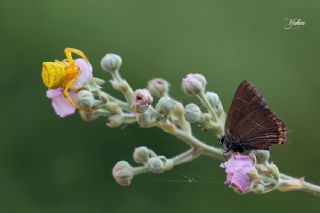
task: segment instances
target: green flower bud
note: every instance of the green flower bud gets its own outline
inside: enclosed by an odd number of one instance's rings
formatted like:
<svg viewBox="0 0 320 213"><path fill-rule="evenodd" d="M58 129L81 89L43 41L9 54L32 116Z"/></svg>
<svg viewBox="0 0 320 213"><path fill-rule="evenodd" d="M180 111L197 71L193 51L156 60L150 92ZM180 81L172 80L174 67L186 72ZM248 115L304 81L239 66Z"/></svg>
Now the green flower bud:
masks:
<svg viewBox="0 0 320 213"><path fill-rule="evenodd" d="M122 64L122 60L120 56L115 54L106 54L102 59L100 63L102 69L107 72L114 72L118 70Z"/></svg>
<svg viewBox="0 0 320 213"><path fill-rule="evenodd" d="M119 161L114 167L112 171L112 174L117 183L122 186L129 186L133 178L133 173L131 165L128 162L124 161Z"/></svg>
<svg viewBox="0 0 320 213"><path fill-rule="evenodd" d="M208 113L202 113L200 118L199 123L203 128L208 129L212 128L212 127L211 123L212 125L211 115Z"/></svg>
<svg viewBox="0 0 320 213"><path fill-rule="evenodd" d="M79 110L80 117L85 121L88 122L95 120L97 117L91 110Z"/></svg>
<svg viewBox="0 0 320 213"><path fill-rule="evenodd" d="M164 164L163 160L162 160L158 157L153 157L149 159L147 163L148 168L152 173L156 173L156 174L164 172Z"/></svg>
<svg viewBox="0 0 320 213"><path fill-rule="evenodd" d="M264 163L268 161L270 157L270 152L267 150L254 150L250 152L250 156L251 156L255 159L256 163Z"/></svg>
<svg viewBox="0 0 320 213"><path fill-rule="evenodd" d="M172 112L173 112L176 106L176 102L169 97L162 97L158 102L156 106L156 110L162 114L167 115Z"/></svg>
<svg viewBox="0 0 320 213"><path fill-rule="evenodd" d="M111 128L116 128L123 124L123 120L121 115L114 115L110 117L109 116L107 126Z"/></svg>
<svg viewBox="0 0 320 213"><path fill-rule="evenodd" d="M272 176L274 179L279 180L280 178L280 172L278 168L274 163L269 163L271 164L267 164L267 168L269 172Z"/></svg>
<svg viewBox="0 0 320 213"><path fill-rule="evenodd" d="M167 95L169 90L169 83L165 80L161 78L154 78L148 82L148 84L147 88L153 97L160 98Z"/></svg>
<svg viewBox="0 0 320 213"><path fill-rule="evenodd" d="M117 183L122 186L128 186L130 185L133 178L133 172L130 170L119 170L121 171L113 172L113 176Z"/></svg>
<svg viewBox="0 0 320 213"><path fill-rule="evenodd" d="M200 109L196 104L192 103L191 103L185 106L185 119L191 123L196 123L200 121L202 113Z"/></svg>
<svg viewBox="0 0 320 213"><path fill-rule="evenodd" d="M120 161L118 162L117 162L113 169L113 171L116 171L124 169L130 169L133 167L126 161Z"/></svg>
<svg viewBox="0 0 320 213"><path fill-rule="evenodd" d="M147 163L150 157L150 151L147 147L143 146L135 148L133 155L133 158L135 162L139 164L143 164Z"/></svg>
<svg viewBox="0 0 320 213"><path fill-rule="evenodd" d="M82 90L78 92L77 97L77 101L81 108L90 108L94 105L95 101L94 97L92 93L86 90Z"/></svg>
<svg viewBox="0 0 320 213"><path fill-rule="evenodd" d="M220 116L220 115L223 111L223 107L219 97L216 93L212 92L206 92L206 97L208 100L210 104L218 115Z"/></svg>
<svg viewBox="0 0 320 213"><path fill-rule="evenodd" d="M204 92L207 82L204 76L200 74L188 74L183 80L181 85L182 89L186 94L191 96L194 95L199 95L199 94Z"/></svg>
<svg viewBox="0 0 320 213"><path fill-rule="evenodd" d="M258 185L254 186L252 190L250 190L257 194L261 194L265 193L265 188L263 184L256 184Z"/></svg>
<svg viewBox="0 0 320 213"><path fill-rule="evenodd" d="M157 124L161 117L160 116L154 109L155 108L149 108L148 110L143 113L137 113L136 116L137 122L139 123L140 127L147 128L154 126Z"/></svg>

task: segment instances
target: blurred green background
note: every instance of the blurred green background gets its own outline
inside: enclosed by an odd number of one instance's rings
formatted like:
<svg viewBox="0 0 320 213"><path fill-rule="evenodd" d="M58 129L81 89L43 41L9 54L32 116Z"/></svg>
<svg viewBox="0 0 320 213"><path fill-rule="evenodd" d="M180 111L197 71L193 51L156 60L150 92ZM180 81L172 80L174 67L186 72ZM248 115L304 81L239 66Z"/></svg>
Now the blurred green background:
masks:
<svg viewBox="0 0 320 213"><path fill-rule="evenodd" d="M274 111L286 122L290 130L288 144L272 147L272 158L283 172L298 176L306 176L307 180L320 184L319 157L320 83L319 56L320 20L318 0L300 1L247 1L187 0L161 1L139 0L45 1L41 0L17 1L1 0L0 5L0 54L1 68L0 87L2 92L0 126L0 213L29 213L140 212L182 212L186 213L201 212L318 212L320 205L319 198L303 192L292 192L288 193L274 192L263 195L248 194L240 197L222 183L226 177L217 160L204 157L159 176L147 174L135 177L132 186L124 189L116 184L111 175L111 169L118 160L132 161L131 156L135 146L145 145L164 155L170 157L187 149L186 145L157 129L142 129L135 125L117 129L106 128L103 118L91 123L83 122L77 114L63 119L56 116L45 94L46 90L41 81L41 62L64 58L63 49L68 46L83 50L92 62L95 77L109 79L108 75L101 70L99 63L102 56L107 52L117 53L123 57L122 75L136 88L144 87L149 79L162 76L172 82L172 95L185 103L193 102L194 98L186 98L180 91L180 79L191 71L204 74L209 82L207 89L218 92L227 111L236 88L243 79L252 80L263 94ZM284 17L303 19L307 24L298 29L284 30ZM197 175L212 179L212 183L170 183L171 179L185 180L183 175L197 179ZM195 135L211 144L218 145L212 134L196 131ZM106 90L120 97L107 86Z"/></svg>

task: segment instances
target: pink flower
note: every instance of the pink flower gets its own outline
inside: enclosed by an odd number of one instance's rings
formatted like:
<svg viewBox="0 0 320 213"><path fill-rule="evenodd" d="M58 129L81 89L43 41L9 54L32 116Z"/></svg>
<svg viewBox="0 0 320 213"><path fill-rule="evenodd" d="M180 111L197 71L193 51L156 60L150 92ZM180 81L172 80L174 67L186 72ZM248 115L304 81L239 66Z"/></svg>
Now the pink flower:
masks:
<svg viewBox="0 0 320 213"><path fill-rule="evenodd" d="M138 89L134 92L133 105L133 110L138 113L142 113L146 111L152 103L153 102L153 98L150 93L147 89Z"/></svg>
<svg viewBox="0 0 320 213"><path fill-rule="evenodd" d="M62 88L59 88L55 89L48 89L46 93L46 96L52 100L52 105L57 115L61 117L65 117L74 113L76 109L72 106L70 102L66 99L62 92ZM86 63L83 59L79 58L74 60L75 64L80 68L79 71L80 73L74 83L73 86L77 88L81 88L85 83L93 77L92 74L92 69L91 65ZM70 94L71 98L76 102L77 92L75 91L70 90L69 94Z"/></svg>
<svg viewBox="0 0 320 213"><path fill-rule="evenodd" d="M225 182L224 181L225 184L233 186L236 190L242 193L246 192L248 190L252 180L250 173L254 172L255 168L253 164L253 160L248 156L242 155L235 155L230 158L227 162L225 162L220 165L221 168L225 168L225 172L227 173L227 178Z"/></svg>

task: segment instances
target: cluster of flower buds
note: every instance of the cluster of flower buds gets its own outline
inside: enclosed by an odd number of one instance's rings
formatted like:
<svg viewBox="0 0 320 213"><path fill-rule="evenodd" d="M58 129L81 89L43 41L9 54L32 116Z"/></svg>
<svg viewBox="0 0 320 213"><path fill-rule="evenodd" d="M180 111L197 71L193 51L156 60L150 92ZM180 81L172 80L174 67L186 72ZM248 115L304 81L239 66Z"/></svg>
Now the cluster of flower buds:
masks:
<svg viewBox="0 0 320 213"><path fill-rule="evenodd" d="M171 98L170 98L168 94L169 90L169 86L168 82L160 78L156 78L148 82L148 89L138 89L134 91L133 95L133 99L131 109L135 113L137 121L141 127L148 128L157 125L159 121L164 119L168 117L175 110L177 102ZM158 102L155 107L152 106L153 98L152 94L157 98L159 98Z"/></svg>
<svg viewBox="0 0 320 213"><path fill-rule="evenodd" d="M133 160L138 164L142 165L142 167L132 167L129 163L125 161L121 161L117 162L112 171L112 174L117 183L122 186L129 186L135 174L137 174L142 171L143 172L147 171L153 173L158 174L173 168L173 161L163 156L159 156L152 150L144 146L135 148L133 155Z"/></svg>
<svg viewBox="0 0 320 213"><path fill-rule="evenodd" d="M258 194L266 193L275 190L279 182L280 178L280 173L278 168L274 163L270 163L269 160L270 155L269 151L265 150L255 150L251 152L249 156L253 159L254 165L258 173L257 179L253 181L250 190L251 191Z"/></svg>
<svg viewBox="0 0 320 213"><path fill-rule="evenodd" d="M148 128L153 126L157 124L157 123L160 119L160 116L151 105L153 101L153 98L150 93L147 89L139 89L134 92L134 94L133 98L132 107L131 105L132 110L135 114L137 121L141 127Z"/></svg>
<svg viewBox="0 0 320 213"><path fill-rule="evenodd" d="M207 82L204 76L200 74L188 74L182 81L181 86L186 95L198 97L202 104L207 110L209 112L202 112L199 106L193 103L191 103L185 106L185 117L188 122L197 124L204 129L212 129L216 130L218 136L221 136L223 133L225 118L225 113L221 101L219 97L216 93L210 91L206 91Z"/></svg>
<svg viewBox="0 0 320 213"><path fill-rule="evenodd" d="M133 157L133 158L136 163L144 165L150 172L155 173L161 173L172 168L174 166L173 165L172 161L163 156L159 156L152 150L144 146L140 146L142 147L138 147L134 150Z"/></svg>

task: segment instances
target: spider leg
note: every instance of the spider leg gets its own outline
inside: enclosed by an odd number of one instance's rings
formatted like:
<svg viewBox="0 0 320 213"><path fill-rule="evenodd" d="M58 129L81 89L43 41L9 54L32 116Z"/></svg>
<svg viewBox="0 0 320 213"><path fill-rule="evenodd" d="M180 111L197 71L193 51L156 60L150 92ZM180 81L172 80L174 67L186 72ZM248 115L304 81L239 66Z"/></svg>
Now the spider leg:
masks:
<svg viewBox="0 0 320 213"><path fill-rule="evenodd" d="M71 48L65 48L64 51L67 59L70 64L71 67L74 67L75 66L74 61L72 57L72 53L73 53L80 56L81 57L88 63L89 63L89 61L85 54L81 51L77 49Z"/></svg>
<svg viewBox="0 0 320 213"><path fill-rule="evenodd" d="M64 95L70 103L74 108L79 108L75 102L74 104L74 101L72 99L69 94L69 89L72 88L79 89L72 86L75 80L75 78L71 80L67 83L67 84L63 90L63 93Z"/></svg>
<svg viewBox="0 0 320 213"><path fill-rule="evenodd" d="M71 85L70 88L71 89L75 91L77 91L81 88L74 87L76 86Z"/></svg>

